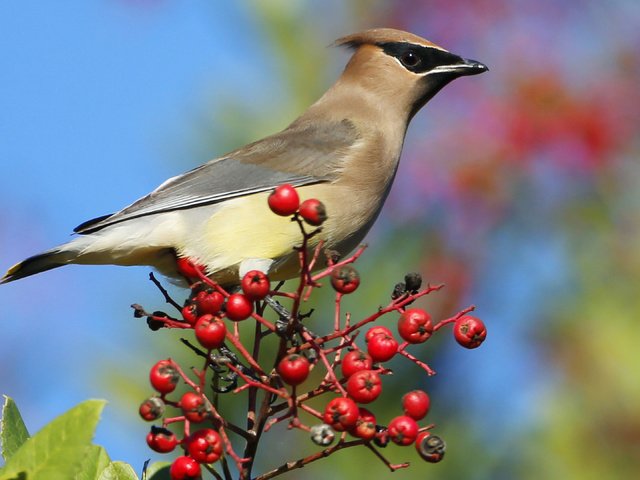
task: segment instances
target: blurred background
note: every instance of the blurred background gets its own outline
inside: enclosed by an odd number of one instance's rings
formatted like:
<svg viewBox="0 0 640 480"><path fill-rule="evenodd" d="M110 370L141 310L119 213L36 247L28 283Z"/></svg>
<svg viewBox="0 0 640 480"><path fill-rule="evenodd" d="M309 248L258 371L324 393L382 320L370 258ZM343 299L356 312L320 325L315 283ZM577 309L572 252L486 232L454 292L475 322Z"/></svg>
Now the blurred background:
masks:
<svg viewBox="0 0 640 480"><path fill-rule="evenodd" d="M0 212L0 264L2 270L25 257L67 240L72 228L83 221L121 208L172 176L238 146L285 127L338 77L349 53L327 47L336 37L366 28L386 26L408 30L491 67L487 75L457 80L427 105L410 126L396 183L381 217L367 239L371 247L360 263L364 284L346 304L355 315L366 315L387 302L392 287L407 271L419 271L432 283L445 282L447 287L420 304L441 318L473 303L490 330L486 343L476 351L463 350L446 331L415 352L439 372L427 380L403 363L405 374L384 381L387 392L424 388L433 396L429 419L449 444L446 459L438 465L423 464L413 450L391 446L384 452L393 462L412 461L411 469L394 473L393 478L539 479L633 478L640 470L640 317L640 94L640 3L634 0L547 0L261 1L223 2L159 0L120 0L49 2L6 0L0 3ZM149 426L137 417L137 404L150 393L147 370L158 358L187 357L175 331L151 333L142 321L133 319L129 305L137 301L151 310L165 307L145 268L69 267L0 287L0 393L14 397L32 434L58 414L89 397L109 400L95 439L117 460L126 460L139 472L145 458L164 459L147 448L144 439ZM294 472L284 478L388 478L390 474L366 449L352 449ZM259 461L261 471L298 456L293 446L312 451L300 432L275 433ZM399 400L390 393L373 407L383 422L400 413Z"/></svg>

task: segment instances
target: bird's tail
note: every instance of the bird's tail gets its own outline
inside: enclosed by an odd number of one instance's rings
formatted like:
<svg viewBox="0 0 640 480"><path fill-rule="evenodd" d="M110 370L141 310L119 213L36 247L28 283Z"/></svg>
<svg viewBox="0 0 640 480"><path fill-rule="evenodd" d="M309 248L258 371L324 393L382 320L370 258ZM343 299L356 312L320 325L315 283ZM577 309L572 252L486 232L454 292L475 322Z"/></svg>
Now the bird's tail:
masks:
<svg viewBox="0 0 640 480"><path fill-rule="evenodd" d="M0 280L0 284L6 283L26 277L71 263L78 257L77 251L56 249L53 249L37 255L32 256L17 264L10 268Z"/></svg>

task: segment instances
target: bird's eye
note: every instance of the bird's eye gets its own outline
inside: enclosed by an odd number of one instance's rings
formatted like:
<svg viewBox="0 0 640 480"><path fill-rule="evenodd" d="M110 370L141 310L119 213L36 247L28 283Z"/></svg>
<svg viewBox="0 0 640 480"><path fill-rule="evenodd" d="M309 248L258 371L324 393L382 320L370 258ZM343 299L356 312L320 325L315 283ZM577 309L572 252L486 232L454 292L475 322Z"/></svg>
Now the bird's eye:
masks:
<svg viewBox="0 0 640 480"><path fill-rule="evenodd" d="M415 53L411 51L402 54L399 59L404 66L408 68L414 68L419 64L421 60L419 56Z"/></svg>

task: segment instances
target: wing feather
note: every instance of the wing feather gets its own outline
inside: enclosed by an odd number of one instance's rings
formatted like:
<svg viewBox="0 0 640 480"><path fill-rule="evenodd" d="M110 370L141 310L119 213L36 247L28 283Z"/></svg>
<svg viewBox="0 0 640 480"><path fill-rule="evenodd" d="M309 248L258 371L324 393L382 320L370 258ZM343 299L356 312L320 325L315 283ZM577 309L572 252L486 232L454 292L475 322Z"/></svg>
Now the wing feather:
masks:
<svg viewBox="0 0 640 480"><path fill-rule="evenodd" d="M299 186L332 181L341 167L348 149L357 139L356 129L349 121L312 124L296 122L282 132L249 145L166 181L152 192L115 214L101 217L82 223L73 231L82 234L92 233L108 226L135 218L170 211L198 207L217 203L229 199L269 190L283 183Z"/></svg>

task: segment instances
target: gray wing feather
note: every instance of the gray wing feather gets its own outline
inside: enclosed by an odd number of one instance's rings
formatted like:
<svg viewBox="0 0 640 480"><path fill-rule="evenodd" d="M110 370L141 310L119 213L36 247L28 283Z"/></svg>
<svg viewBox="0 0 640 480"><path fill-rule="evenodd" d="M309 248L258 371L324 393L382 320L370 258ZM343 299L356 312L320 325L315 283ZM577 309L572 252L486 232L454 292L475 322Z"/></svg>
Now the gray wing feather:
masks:
<svg viewBox="0 0 640 480"><path fill-rule="evenodd" d="M229 199L269 190L285 182L297 186L325 182L333 180L344 159L346 150L358 139L355 128L349 121L345 121L306 126L303 122L295 122L287 130L249 145L198 167L184 174L167 180L154 191L113 215L100 217L81 224L73 231L82 234L92 233L113 224L152 214L213 204Z"/></svg>

